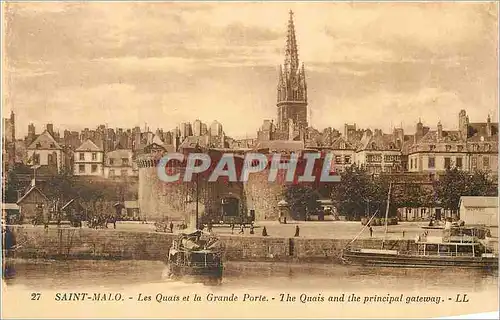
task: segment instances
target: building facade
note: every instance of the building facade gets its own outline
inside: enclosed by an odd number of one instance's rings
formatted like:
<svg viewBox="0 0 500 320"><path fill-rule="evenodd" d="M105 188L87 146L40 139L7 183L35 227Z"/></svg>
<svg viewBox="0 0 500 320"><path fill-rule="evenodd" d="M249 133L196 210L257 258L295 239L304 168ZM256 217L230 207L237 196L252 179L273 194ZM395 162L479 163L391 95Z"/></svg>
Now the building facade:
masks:
<svg viewBox="0 0 500 320"><path fill-rule="evenodd" d="M482 123L469 123L469 119L464 109L459 113L458 130L444 130L440 122L437 125L436 130L429 130L415 143L409 148L408 163L408 170L411 172L426 172L431 173L442 172L449 168L457 168L462 170L471 171L480 170L490 172L498 172L498 123L492 123L489 115L487 121ZM417 126L417 131L421 124L420 122Z"/></svg>
<svg viewBox="0 0 500 320"><path fill-rule="evenodd" d="M44 132L34 139L34 140L27 148L27 159L26 163L30 165L42 166L47 167L50 171L55 172L59 172L62 170L64 163L64 156L63 149L60 145L46 129Z"/></svg>
<svg viewBox="0 0 500 320"><path fill-rule="evenodd" d="M73 174L77 176L103 176L103 168L104 152L102 148L97 146L92 140L88 139L83 143L75 150L74 159L74 169Z"/></svg>
<svg viewBox="0 0 500 320"><path fill-rule="evenodd" d="M136 164L133 160L133 154L132 150L128 149L124 149L120 150L116 150L106 153L105 157L104 170L104 178L121 178L134 177L138 175Z"/></svg>

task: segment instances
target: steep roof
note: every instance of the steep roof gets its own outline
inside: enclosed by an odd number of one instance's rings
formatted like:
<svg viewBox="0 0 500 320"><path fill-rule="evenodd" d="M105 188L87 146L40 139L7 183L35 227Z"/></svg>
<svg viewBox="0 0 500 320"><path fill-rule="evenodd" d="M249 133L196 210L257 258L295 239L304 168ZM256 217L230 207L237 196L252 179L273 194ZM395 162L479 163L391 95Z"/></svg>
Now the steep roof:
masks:
<svg viewBox="0 0 500 320"><path fill-rule="evenodd" d="M34 185L33 186L15 203L19 204L32 192L39 192L47 201L48 199L46 195L45 197L45 195L39 188Z"/></svg>
<svg viewBox="0 0 500 320"><path fill-rule="evenodd" d="M195 148L197 144L201 147L207 147L208 145L208 136L187 136L182 142L179 147L180 149L189 148Z"/></svg>
<svg viewBox="0 0 500 320"><path fill-rule="evenodd" d="M498 208L498 201L499 201L497 197L474 196L462 196L460 199L460 206L462 205L467 208L469 207L480 208Z"/></svg>
<svg viewBox="0 0 500 320"><path fill-rule="evenodd" d="M399 148L393 140L393 135L389 134L378 134L376 133L371 136L364 137L361 142L360 147L358 147L358 151L361 150L385 150L383 151L389 150L399 151L402 148L400 146Z"/></svg>
<svg viewBox="0 0 500 320"><path fill-rule="evenodd" d="M344 137L342 136L340 136L332 142L331 148L340 150L344 149L349 150L354 150L355 148L355 146Z"/></svg>
<svg viewBox="0 0 500 320"><path fill-rule="evenodd" d="M88 139L80 145L75 151L94 151L96 152L103 151L103 149L97 146L91 139Z"/></svg>
<svg viewBox="0 0 500 320"><path fill-rule="evenodd" d="M31 143L27 149L32 149L57 150L61 150L62 148L57 142L51 134L46 130L41 134Z"/></svg>
<svg viewBox="0 0 500 320"><path fill-rule="evenodd" d="M460 131L453 130L451 131L447 131L443 130L442 132L442 136L440 140L438 140L438 132L435 130L427 132L418 143L441 143L445 142L452 143L457 143L462 142Z"/></svg>
<svg viewBox="0 0 500 320"><path fill-rule="evenodd" d="M468 127L468 136L467 140L473 142L478 141L498 141L498 123L491 123L491 136L488 135L487 123L470 123Z"/></svg>

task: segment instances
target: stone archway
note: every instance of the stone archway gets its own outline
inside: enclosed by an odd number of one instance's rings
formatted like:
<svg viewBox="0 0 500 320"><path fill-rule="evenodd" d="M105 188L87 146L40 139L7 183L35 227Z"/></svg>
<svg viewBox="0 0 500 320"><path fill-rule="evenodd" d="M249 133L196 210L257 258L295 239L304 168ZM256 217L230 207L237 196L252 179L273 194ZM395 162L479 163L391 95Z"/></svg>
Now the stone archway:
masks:
<svg viewBox="0 0 500 320"><path fill-rule="evenodd" d="M231 194L221 195L222 213L223 218L228 217L238 217L240 214L240 199L238 196Z"/></svg>

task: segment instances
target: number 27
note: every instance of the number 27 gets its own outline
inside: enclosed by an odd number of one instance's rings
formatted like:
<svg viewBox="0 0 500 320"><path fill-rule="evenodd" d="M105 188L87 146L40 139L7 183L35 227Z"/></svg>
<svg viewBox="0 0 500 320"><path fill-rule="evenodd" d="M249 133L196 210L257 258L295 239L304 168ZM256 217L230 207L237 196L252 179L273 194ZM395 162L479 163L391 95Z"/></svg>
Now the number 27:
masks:
<svg viewBox="0 0 500 320"><path fill-rule="evenodd" d="M39 300L41 296L41 293L31 293L31 300Z"/></svg>

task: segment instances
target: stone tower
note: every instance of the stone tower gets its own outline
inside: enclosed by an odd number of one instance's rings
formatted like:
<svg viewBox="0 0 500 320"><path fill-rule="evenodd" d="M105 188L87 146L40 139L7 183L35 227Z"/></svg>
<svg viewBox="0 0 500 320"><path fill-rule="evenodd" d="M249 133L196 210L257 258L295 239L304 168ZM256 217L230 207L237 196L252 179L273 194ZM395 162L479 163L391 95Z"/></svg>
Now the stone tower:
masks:
<svg viewBox="0 0 500 320"><path fill-rule="evenodd" d="M285 50L285 60L284 65L280 66L277 89L277 107L278 111L277 122L277 129L281 132L288 132L297 130L301 131L306 129L308 125L307 116L307 87L306 83L304 65L299 65L298 51L293 18L293 13L291 10L289 13L288 29ZM295 128L290 128L291 123Z"/></svg>

